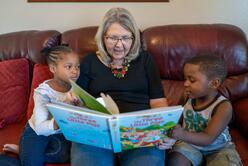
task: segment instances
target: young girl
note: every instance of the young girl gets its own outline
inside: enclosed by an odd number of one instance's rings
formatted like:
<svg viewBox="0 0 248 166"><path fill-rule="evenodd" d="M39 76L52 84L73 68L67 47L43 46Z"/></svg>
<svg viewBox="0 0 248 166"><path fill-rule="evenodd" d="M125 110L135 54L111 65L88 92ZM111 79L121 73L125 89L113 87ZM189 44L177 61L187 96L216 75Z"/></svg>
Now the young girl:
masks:
<svg viewBox="0 0 248 166"><path fill-rule="evenodd" d="M43 166L45 162L54 163L60 163L64 162L69 161L70 155L70 142L66 140L60 131L56 122L46 108L46 104L52 101L57 101L71 103L72 99L69 92L71 91L71 86L68 79L75 81L78 79L80 73L79 64L79 56L75 53L68 47L64 46L56 46L51 48L46 48L42 51L45 54L50 71L52 72L54 76L53 79L47 80L40 84L39 87L34 90L34 108L33 113L31 117L26 125L23 133L20 140L20 149L17 145L7 144L4 146L4 150L19 153L22 166Z"/></svg>
<svg viewBox="0 0 248 166"><path fill-rule="evenodd" d="M226 68L222 59L212 55L195 56L187 62L184 67L184 72L185 80L184 84L185 88L185 93L188 98L187 102L184 106L183 121L183 127L177 125L172 132L172 137L179 140L173 147L169 157L169 165L175 166L178 165L193 165L195 166L203 164L204 161L206 165L217 166L242 165L241 161L233 143L231 142L231 138L228 129L228 124L232 118L232 107L230 102L225 97L218 93L218 88L224 80L227 74Z"/></svg>

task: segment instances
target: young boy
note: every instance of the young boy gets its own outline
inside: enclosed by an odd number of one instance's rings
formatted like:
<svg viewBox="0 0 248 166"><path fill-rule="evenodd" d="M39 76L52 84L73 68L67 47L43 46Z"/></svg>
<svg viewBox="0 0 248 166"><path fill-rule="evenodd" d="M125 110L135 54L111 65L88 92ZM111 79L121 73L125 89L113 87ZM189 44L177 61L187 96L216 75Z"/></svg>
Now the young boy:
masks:
<svg viewBox="0 0 248 166"><path fill-rule="evenodd" d="M235 145L231 141L231 137L228 130L228 124L232 118L232 105L225 97L218 93L218 89L224 80L227 74L225 63L219 57L212 55L198 55L187 61L184 67L184 74L185 80L184 84L185 90L185 94L187 97L187 101L184 106L183 119L183 126L177 125L172 131L172 137L178 140L176 144L173 147L169 155L169 165L175 166L178 165L192 165L196 166L201 164L221 166L235 165L242 165L239 155L235 149Z"/></svg>

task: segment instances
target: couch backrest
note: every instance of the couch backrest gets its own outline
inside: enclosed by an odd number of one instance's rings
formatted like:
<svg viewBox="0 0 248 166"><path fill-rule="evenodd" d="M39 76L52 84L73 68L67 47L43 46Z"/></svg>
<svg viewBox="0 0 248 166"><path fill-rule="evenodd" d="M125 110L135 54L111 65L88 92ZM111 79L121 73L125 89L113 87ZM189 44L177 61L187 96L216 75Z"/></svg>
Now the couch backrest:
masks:
<svg viewBox="0 0 248 166"><path fill-rule="evenodd" d="M183 65L187 59L202 53L213 53L222 58L226 62L228 69L228 77L220 89L223 94L233 101L243 98L248 96L248 59L247 40L243 31L237 27L231 25L221 24L209 24L201 25L169 25L152 27L143 31L142 36L143 47L154 57L158 65L166 94L167 94L170 105L179 104L183 91Z"/></svg>
<svg viewBox="0 0 248 166"><path fill-rule="evenodd" d="M144 30L142 33L142 47L150 53L154 58L158 65L166 96L167 96L170 105L174 105L180 103L181 97L183 93L183 66L186 60L187 59L201 53L214 53L222 58L227 63L228 69L228 77L223 85L220 89L223 94L233 101L243 98L248 96L248 72L247 41L246 36L242 30L235 26L223 24L197 24L195 25L168 25L152 27ZM66 43L75 50L83 57L90 52L96 51L97 47L94 39L97 29L96 25L95 27L86 27L67 31L62 34L61 42Z"/></svg>
<svg viewBox="0 0 248 166"><path fill-rule="evenodd" d="M63 33L62 32L61 42L64 43L69 44L69 48L70 47L78 53L82 57L86 55L88 53L97 51L97 48L95 40L95 35L97 31L98 26L92 26L90 27L85 27L77 29L70 30Z"/></svg>
<svg viewBox="0 0 248 166"><path fill-rule="evenodd" d="M0 61L12 59L26 58L27 59L34 63L45 63L45 60L43 56L41 56L40 51L47 42L48 40L59 43L60 37L61 34L57 31L53 30L41 31L33 31L29 30L31 31L24 31L16 32L5 34L0 35Z"/></svg>

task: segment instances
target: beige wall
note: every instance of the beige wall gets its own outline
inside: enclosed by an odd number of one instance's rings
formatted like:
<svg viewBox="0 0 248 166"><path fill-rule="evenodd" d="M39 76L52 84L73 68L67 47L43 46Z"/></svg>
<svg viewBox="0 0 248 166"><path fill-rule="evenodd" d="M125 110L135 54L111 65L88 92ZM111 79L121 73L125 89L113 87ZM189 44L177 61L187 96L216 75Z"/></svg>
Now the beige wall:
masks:
<svg viewBox="0 0 248 166"><path fill-rule="evenodd" d="M114 6L118 6L126 8L131 11L141 29L144 29L150 26L170 24L183 24L214 23L224 23L236 25L243 29L248 37L248 0L172 0L168 3L27 3L27 0L0 0L0 34L16 31L25 30L40 30L55 29L61 32L74 28L77 28L87 26L98 25L105 12L110 8Z"/></svg>

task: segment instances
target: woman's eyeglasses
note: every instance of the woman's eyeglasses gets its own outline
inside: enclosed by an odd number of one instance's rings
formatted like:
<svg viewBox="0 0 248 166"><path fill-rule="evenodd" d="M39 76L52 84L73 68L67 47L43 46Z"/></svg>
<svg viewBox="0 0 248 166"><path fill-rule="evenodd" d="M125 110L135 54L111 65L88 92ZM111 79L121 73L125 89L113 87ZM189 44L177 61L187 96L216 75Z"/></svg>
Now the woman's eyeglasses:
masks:
<svg viewBox="0 0 248 166"><path fill-rule="evenodd" d="M130 43L133 39L133 37L129 36L124 36L120 37L116 36L105 36L105 38L107 41L109 43L113 45L117 44L120 40L122 43L123 44L130 44Z"/></svg>

